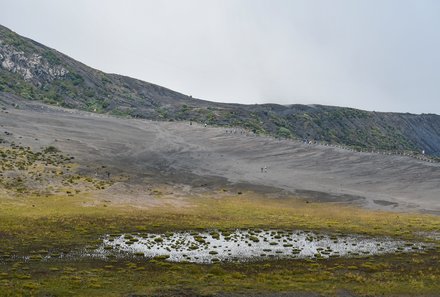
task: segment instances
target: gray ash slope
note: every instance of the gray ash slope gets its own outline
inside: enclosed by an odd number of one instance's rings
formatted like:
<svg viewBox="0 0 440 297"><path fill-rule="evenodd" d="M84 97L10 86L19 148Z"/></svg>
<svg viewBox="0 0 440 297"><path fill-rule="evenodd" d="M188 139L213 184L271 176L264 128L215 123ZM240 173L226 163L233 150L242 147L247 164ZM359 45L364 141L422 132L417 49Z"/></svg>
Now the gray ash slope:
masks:
<svg viewBox="0 0 440 297"><path fill-rule="evenodd" d="M349 108L315 105L292 105L286 106L274 104L250 105L216 103L197 99L160 86L124 76L105 73L87 66L57 51L15 33L0 25L0 88L2 100L7 100L8 95L15 95L25 100L36 100L44 103L94 112L147 119L172 121L189 120L218 125L244 127L259 133L265 133L277 136L311 139L330 143L346 145L361 149L371 149L409 151L419 152L423 150L432 156L440 156L440 116L433 114L416 115L412 114L370 112Z"/></svg>
<svg viewBox="0 0 440 297"><path fill-rule="evenodd" d="M11 101L22 99L9 95L7 100L0 100L0 130L5 146L14 143L20 146L29 146L36 150L49 146L54 146L69 155L73 156L82 169L105 178L105 170L129 178L121 185L120 200L127 195L126 189L157 182L188 186L194 189L210 188L218 190L224 187L235 188L239 191L249 189L253 191L278 191L295 194L312 202L348 203L374 209L440 213L440 164L422 161L407 156L357 152L321 145L306 145L299 141L277 140L271 137L263 137L250 134L226 133L226 129L182 122L171 122L128 119L75 110L61 108L28 101L18 110ZM261 168L267 166L267 172L262 172ZM111 192L119 189L111 187Z"/></svg>

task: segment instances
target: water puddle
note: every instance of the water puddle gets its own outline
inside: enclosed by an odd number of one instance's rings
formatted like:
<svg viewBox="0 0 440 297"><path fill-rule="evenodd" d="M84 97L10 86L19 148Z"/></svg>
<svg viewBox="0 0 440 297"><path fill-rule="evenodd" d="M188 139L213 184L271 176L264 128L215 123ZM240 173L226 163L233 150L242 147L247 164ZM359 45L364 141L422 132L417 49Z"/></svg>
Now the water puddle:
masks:
<svg viewBox="0 0 440 297"><path fill-rule="evenodd" d="M140 257L164 259L175 262L211 263L221 261L251 261L278 258L310 258L349 257L376 255L388 253L407 252L421 250L425 247L420 243L413 243L387 238L378 238L349 235L332 235L303 231L263 230L237 230L233 231L182 232L159 234L149 233L113 235L106 235L101 246L95 251L95 255L108 256L124 256L129 255Z"/></svg>

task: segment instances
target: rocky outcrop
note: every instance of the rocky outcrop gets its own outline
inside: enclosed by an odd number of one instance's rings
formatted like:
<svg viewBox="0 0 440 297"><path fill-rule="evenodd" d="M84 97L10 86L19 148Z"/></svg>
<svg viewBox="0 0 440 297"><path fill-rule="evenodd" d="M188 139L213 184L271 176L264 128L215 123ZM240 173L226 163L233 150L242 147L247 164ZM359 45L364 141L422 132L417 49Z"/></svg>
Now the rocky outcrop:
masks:
<svg viewBox="0 0 440 297"><path fill-rule="evenodd" d="M66 68L60 65L52 65L44 58L40 54L34 53L28 55L24 52L16 49L12 46L7 44L0 37L0 67L10 72L20 75L25 81L30 82L38 87L42 87L45 83L49 83L56 79L65 77L69 72Z"/></svg>

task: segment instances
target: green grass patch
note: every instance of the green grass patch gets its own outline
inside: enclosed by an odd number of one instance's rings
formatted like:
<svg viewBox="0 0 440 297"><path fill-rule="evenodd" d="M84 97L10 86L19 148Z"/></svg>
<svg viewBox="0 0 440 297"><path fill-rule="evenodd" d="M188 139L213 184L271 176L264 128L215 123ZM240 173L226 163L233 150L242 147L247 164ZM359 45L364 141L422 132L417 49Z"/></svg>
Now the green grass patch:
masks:
<svg viewBox="0 0 440 297"><path fill-rule="evenodd" d="M330 296L342 289L361 295L436 295L440 290L439 248L434 248L421 252L381 256L323 259L319 257L314 260L277 260L269 258L263 261L251 263L221 263L206 265L183 263L170 263L163 257L147 260L141 253L130 258L82 259L66 257L86 248L92 249L101 243L101 237L108 233L115 237L125 233L164 233L171 237L172 232L184 230L219 230L223 233L238 228L251 228L258 231L272 228L289 231L294 229L311 230L339 234L336 240L345 234L363 234L432 242L440 246L440 241L424 238L421 234L440 229L440 217L429 215L371 211L335 204L306 203L294 197L279 199L267 198L260 194L244 191L241 195L192 197L183 198L189 207L181 207L166 195L158 198L163 204L142 208L119 204L106 207L93 203L96 197L89 194L37 196L0 194L0 296L24 295L51 296L117 296L134 294L174 296L179 295L207 295L223 292L234 292L253 295L258 292L315 292ZM210 236L217 239L220 233L212 231ZM203 245L203 238L198 238L198 243ZM250 234L249 241L256 241L254 237ZM132 241L133 237L126 236L126 241ZM51 255L56 255L49 259L44 258ZM24 262L24 256L31 258Z"/></svg>

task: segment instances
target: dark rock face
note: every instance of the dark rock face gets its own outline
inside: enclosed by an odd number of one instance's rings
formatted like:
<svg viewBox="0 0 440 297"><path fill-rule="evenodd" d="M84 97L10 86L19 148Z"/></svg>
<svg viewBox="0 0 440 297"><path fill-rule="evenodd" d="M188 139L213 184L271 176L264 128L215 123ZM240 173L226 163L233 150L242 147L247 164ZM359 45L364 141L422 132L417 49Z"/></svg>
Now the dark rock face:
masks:
<svg viewBox="0 0 440 297"><path fill-rule="evenodd" d="M20 97L24 100L35 100L54 105L116 115L170 121L188 120L217 125L243 127L257 133L266 133L281 137L294 137L308 140L349 146L359 149L424 152L432 156L440 156L440 116L432 114L415 115L411 114L370 112L348 108L314 105L295 105L285 106L274 104L250 105L216 103L197 99L160 86L123 76L105 73L87 66L65 55L29 39L20 36L4 27L0 26L0 91L4 94L12 94Z"/></svg>

